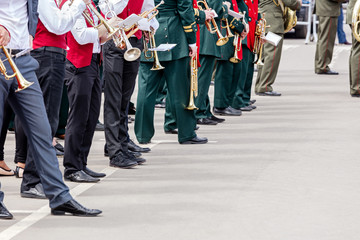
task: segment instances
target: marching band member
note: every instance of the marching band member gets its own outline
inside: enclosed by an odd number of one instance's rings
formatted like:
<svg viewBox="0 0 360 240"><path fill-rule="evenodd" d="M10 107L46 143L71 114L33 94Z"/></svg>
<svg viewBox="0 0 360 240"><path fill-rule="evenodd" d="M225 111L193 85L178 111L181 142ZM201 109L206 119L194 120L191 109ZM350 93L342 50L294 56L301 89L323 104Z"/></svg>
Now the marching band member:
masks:
<svg viewBox="0 0 360 240"><path fill-rule="evenodd" d="M139 69L140 59L133 61L127 61L124 56L127 49L122 50L115 46L114 41L108 41L104 47L104 76L105 84L104 93L105 97L104 106L104 118L106 143L108 150L111 166L123 168L131 168L146 161L144 158L136 157L131 150L138 152L149 152L150 148L141 148L128 138L128 128L127 124L129 103L135 86L136 77ZM127 5L124 10L116 8L117 2L123 2L117 0L110 1L114 6L114 11L120 18L125 19L132 14L139 14L154 8L154 0L129 0ZM132 47L142 49L142 33L139 29L134 35L128 39ZM159 24L154 17L150 22L151 28L156 30Z"/></svg>
<svg viewBox="0 0 360 240"><path fill-rule="evenodd" d="M63 182L57 158L52 143L51 129L47 115L41 90L35 74L38 64L28 53L13 59L14 64L9 61L4 62L6 69L11 69L11 65L15 64L25 79L34 83L18 93L14 92L18 86L16 79L6 80L3 75L0 76L1 86L1 99L0 124L2 123L4 103L6 99L12 107L16 115L20 118L29 141L29 146L46 196L50 202L51 213L58 215L66 212L82 216L98 215L102 211L94 209L89 209L85 208L75 201L70 194L67 186ZM11 54L15 54L32 47L32 40L35 35L37 22L37 0L14 0L6 2L0 2L0 46L6 46L6 48L11 49ZM0 219L8 219L14 217L7 210L2 202L4 195L0 190ZM5 53L2 49L0 55L3 60Z"/></svg>
<svg viewBox="0 0 360 240"><path fill-rule="evenodd" d="M232 104L232 108L239 109L242 111L250 111L256 108L250 100L252 83L253 76L254 70L254 53L253 53L255 38L255 31L257 23L257 20L261 18L258 13L258 0L243 0L247 6L246 11L246 15L247 21L249 25L249 32L247 36L242 40L242 50L243 58L241 62L239 63L241 68L240 73L240 78L237 86Z"/></svg>
<svg viewBox="0 0 360 240"><path fill-rule="evenodd" d="M34 49L31 54L39 63L39 68L35 71L43 94L45 106L51 129L52 136L54 137L57 129L58 124L60 104L65 73L66 43L65 35L71 29L86 7L88 1L76 0L70 6L70 2L65 3L60 11L58 4L55 0L39 0L38 13L39 11L39 19L33 44ZM39 175L36 168L31 152L29 152L26 161L21 188L21 196L32 198L45 198ZM27 150L27 140L22 127L21 121L16 116L15 120L16 136L16 159L22 155L26 156Z"/></svg>
<svg viewBox="0 0 360 240"><path fill-rule="evenodd" d="M275 81L277 74L280 62L281 55L283 42L284 28L284 24L283 13L280 4L275 0L261 0L259 3L259 12L265 13L265 18L267 22L270 27L265 31L268 32L270 31L282 37L280 41L277 46L274 46L269 43L264 43L263 50L262 54L263 58L264 65L258 67L258 73L255 88L255 94L263 96L281 96L281 93L273 91L272 85ZM294 10L299 10L301 7L301 0L283 0L284 5Z"/></svg>
<svg viewBox="0 0 360 240"><path fill-rule="evenodd" d="M319 17L318 32L318 39L316 47L315 62L315 73L319 74L338 75L338 72L330 70L329 65L332 59L336 36L337 30L338 17L340 16L340 12L341 2L339 1L319 0L315 2L315 8L314 13Z"/></svg>
<svg viewBox="0 0 360 240"><path fill-rule="evenodd" d="M233 116L241 116L241 110L235 109L231 106L233 99L236 87L238 83L240 77L240 73L241 65L238 63L234 63L228 60L235 55L236 55L238 59L242 59L242 52L234 46L233 42L234 42L232 37L221 49L221 59L218 60L216 73L215 78L215 83L214 106L213 110L215 114ZM236 19L229 15L228 19L231 29L233 30L243 38L247 35L247 25L246 26L239 20L241 19ZM245 3L241 0L227 0L231 5L231 9L236 12L243 11L247 8L246 7ZM239 41L238 44L242 44Z"/></svg>
<svg viewBox="0 0 360 240"><path fill-rule="evenodd" d="M216 45L218 38L217 34L211 34L205 25L200 25L200 48L199 59L201 67L199 68L198 81L198 95L195 99L195 104L199 109L195 111L195 115L197 119L197 124L212 125L216 125L216 124L224 121L225 119L218 118L214 116L211 112L210 107L210 102L208 94L209 89L211 81L212 74L212 70L215 66L216 59L221 57L220 47ZM223 18L227 18L227 13L231 3L227 2L223 3L223 2L215 0L208 0L207 2L210 8L214 10L218 15L215 19L218 29L221 26L220 21Z"/></svg>
<svg viewBox="0 0 360 240"><path fill-rule="evenodd" d="M100 111L101 97L101 88L99 76L100 50L100 43L107 41L107 31L103 24L95 28L83 17L77 20L71 31L67 35L67 42L69 49L67 54L65 82L67 86L70 109L68 119L65 138L64 173L64 179L76 182L97 182L100 178L106 175L102 173L97 173L91 170L87 166L87 159L90 149L95 129ZM91 10L91 6L95 5L88 4L86 12L95 26L99 23L98 16ZM117 27L119 19L115 17L107 22L113 27ZM96 11L95 7L92 8Z"/></svg>
<svg viewBox="0 0 360 240"><path fill-rule="evenodd" d="M350 79L350 95L353 97L360 97L360 75L359 71L360 57L360 42L356 40L353 34L352 35L352 45L349 62L350 71L349 75ZM354 6L356 2L356 0L350 0L348 6L347 11L346 22L351 25L352 23L352 15L354 10Z"/></svg>
<svg viewBox="0 0 360 240"><path fill-rule="evenodd" d="M158 52L158 56L161 64L166 69L154 71L150 70L152 68L154 59L147 60L142 58L140 66L139 77L139 87L135 120L135 132L137 139L140 143L149 143L154 134L154 125L153 125L155 101L160 79L165 76L168 92L166 106L169 106L175 117L178 129L178 142L184 144L199 144L207 142L207 138L201 138L197 136L194 129L196 125L196 119L193 111L184 109L188 104L190 93L190 83L189 78L190 74L189 61L189 57L195 57L197 52L196 43L196 25L193 8L191 0L168 0L157 9L159 10L158 19L160 26L155 35L155 40L157 44L166 43L173 43L177 44L172 50L163 52ZM161 1L156 0L155 5Z"/></svg>

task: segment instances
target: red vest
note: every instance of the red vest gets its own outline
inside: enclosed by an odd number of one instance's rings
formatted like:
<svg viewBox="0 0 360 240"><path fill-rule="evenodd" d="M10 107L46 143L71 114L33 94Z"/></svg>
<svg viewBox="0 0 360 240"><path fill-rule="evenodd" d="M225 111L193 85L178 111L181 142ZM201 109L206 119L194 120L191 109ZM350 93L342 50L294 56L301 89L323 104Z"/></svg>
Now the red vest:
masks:
<svg viewBox="0 0 360 240"><path fill-rule="evenodd" d="M38 22L35 37L33 43L33 49L35 49L46 46L51 47L56 47L64 49L66 49L66 43L65 34L59 35L54 34L48 31L39 18Z"/></svg>
<svg viewBox="0 0 360 240"><path fill-rule="evenodd" d="M123 12L118 15L119 18L125 19L132 14L137 14L137 15L141 13L141 11L143 4L144 0L129 0L128 4L127 5L124 9ZM139 40L142 36L142 32L140 30L135 33L135 35Z"/></svg>
<svg viewBox="0 0 360 240"><path fill-rule="evenodd" d="M81 45L76 41L71 32L68 32L66 36L67 45L69 48L67 52L67 58L76 68L80 68L85 67L90 65L92 57L93 49L93 43L89 43L87 44ZM92 27L86 20L87 28ZM91 17L92 17L91 11L87 11L89 12Z"/></svg>
<svg viewBox="0 0 360 240"><path fill-rule="evenodd" d="M248 12L250 19L251 17L251 22L247 23L249 24L249 32L247 36L247 46L252 52L254 47L255 37L256 22L258 15L258 0L254 0L254 2L253 2L250 0L244 0L245 3L248 7Z"/></svg>

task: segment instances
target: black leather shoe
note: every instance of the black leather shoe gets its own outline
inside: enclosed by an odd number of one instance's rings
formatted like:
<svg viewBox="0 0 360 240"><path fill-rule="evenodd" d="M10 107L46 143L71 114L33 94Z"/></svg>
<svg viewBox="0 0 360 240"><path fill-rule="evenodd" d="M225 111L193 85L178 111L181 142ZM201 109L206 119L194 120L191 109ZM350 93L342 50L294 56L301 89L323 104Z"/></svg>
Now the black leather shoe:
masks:
<svg viewBox="0 0 360 240"><path fill-rule="evenodd" d="M217 125L217 122L207 118L201 118L197 120L197 124L202 125Z"/></svg>
<svg viewBox="0 0 360 240"><path fill-rule="evenodd" d="M251 109L256 109L258 107L254 105L249 105L247 106L253 108Z"/></svg>
<svg viewBox="0 0 360 240"><path fill-rule="evenodd" d="M143 155L139 152L134 152L130 150L127 150L134 155L134 156L138 158L139 157L140 157Z"/></svg>
<svg viewBox="0 0 360 240"><path fill-rule="evenodd" d="M12 219L13 217L13 216L7 209L3 203L4 202L0 202L0 219Z"/></svg>
<svg viewBox="0 0 360 240"><path fill-rule="evenodd" d="M140 165L146 162L147 161L143 158L137 157L130 151L128 151L125 155L132 161L137 162L138 165Z"/></svg>
<svg viewBox="0 0 360 240"><path fill-rule="evenodd" d="M136 161L133 161L129 159L126 155L121 152L119 154L111 159L109 165L113 167L123 168L128 169L136 166L137 165L138 165Z"/></svg>
<svg viewBox="0 0 360 240"><path fill-rule="evenodd" d="M104 124L103 124L100 122L99 121L96 125L95 131L104 131Z"/></svg>
<svg viewBox="0 0 360 240"><path fill-rule="evenodd" d="M206 137L202 138L197 136L193 138L193 139L179 143L182 144L204 144L208 142L208 139Z"/></svg>
<svg viewBox="0 0 360 240"><path fill-rule="evenodd" d="M251 111L254 109L250 106L244 106L246 107L241 107L240 110L243 111Z"/></svg>
<svg viewBox="0 0 360 240"><path fill-rule="evenodd" d="M97 209L90 209L86 208L76 201L76 200L73 199L52 209L51 210L51 214L54 215L65 215L65 213L69 213L75 216L83 216L85 217L96 216L102 213L102 211Z"/></svg>
<svg viewBox="0 0 360 240"><path fill-rule="evenodd" d="M166 135L167 134L178 134L178 130L176 129L172 129L174 130L170 130L164 131Z"/></svg>
<svg viewBox="0 0 360 240"><path fill-rule="evenodd" d="M219 115L234 116L241 116L242 113L241 110L238 110L233 108L229 106L230 107L224 108L216 108L214 107L213 109L214 113Z"/></svg>
<svg viewBox="0 0 360 240"><path fill-rule="evenodd" d="M64 148L61 144L57 142L55 146L54 145L55 149L56 149L61 152L64 152Z"/></svg>
<svg viewBox="0 0 360 240"><path fill-rule="evenodd" d="M281 93L279 93L274 91L270 91L268 92L260 92L256 93L257 95L262 96L281 96Z"/></svg>
<svg viewBox="0 0 360 240"><path fill-rule="evenodd" d="M351 97L360 97L360 94L351 94Z"/></svg>
<svg viewBox="0 0 360 240"><path fill-rule="evenodd" d="M254 100L250 100L249 103L250 104L252 105L253 104L256 102L256 99L252 99Z"/></svg>
<svg viewBox="0 0 360 240"><path fill-rule="evenodd" d="M128 149L134 152L141 152L143 153L148 152L152 149L148 148L143 148L137 145L130 139L128 143Z"/></svg>
<svg viewBox="0 0 360 240"><path fill-rule="evenodd" d="M329 70L325 71L317 72L317 74L323 75L321 74L332 75L338 75L339 73L335 71Z"/></svg>
<svg viewBox="0 0 360 240"><path fill-rule="evenodd" d="M25 191L21 191L21 197L26 198L47 199L46 198L43 188L43 187L41 183L38 183L35 187L31 188L30 189Z"/></svg>
<svg viewBox="0 0 360 240"><path fill-rule="evenodd" d="M72 182L87 183L92 183L97 182L101 179L95 178L89 175L83 171L81 170L64 176L65 180L72 181Z"/></svg>
<svg viewBox="0 0 360 240"><path fill-rule="evenodd" d="M87 167L85 167L85 169L83 171L90 176L96 178L101 178L106 176L106 175L105 173L101 173L95 172L90 169Z"/></svg>
<svg viewBox="0 0 360 240"><path fill-rule="evenodd" d="M225 119L221 118L217 118L217 117L213 115L212 114L210 118L209 116L209 119L217 122L217 123L221 123L225 121Z"/></svg>

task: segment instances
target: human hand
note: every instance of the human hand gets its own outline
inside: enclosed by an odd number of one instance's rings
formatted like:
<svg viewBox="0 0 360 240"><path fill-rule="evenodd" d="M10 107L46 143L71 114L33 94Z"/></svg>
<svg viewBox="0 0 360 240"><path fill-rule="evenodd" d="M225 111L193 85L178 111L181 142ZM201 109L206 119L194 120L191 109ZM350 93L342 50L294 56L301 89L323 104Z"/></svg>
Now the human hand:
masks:
<svg viewBox="0 0 360 240"><path fill-rule="evenodd" d="M204 12L206 16L206 20L208 21L214 18L215 16L214 12L210 9L208 10L204 10Z"/></svg>
<svg viewBox="0 0 360 240"><path fill-rule="evenodd" d="M230 2L223 2L223 5L226 5L229 10L231 6Z"/></svg>
<svg viewBox="0 0 360 240"><path fill-rule="evenodd" d="M5 46L9 43L11 38L10 37L9 33L6 29L6 28L0 25L0 44L1 46Z"/></svg>
<svg viewBox="0 0 360 240"><path fill-rule="evenodd" d="M191 57L195 57L197 53L197 46L195 45L193 46L189 46L189 56Z"/></svg>

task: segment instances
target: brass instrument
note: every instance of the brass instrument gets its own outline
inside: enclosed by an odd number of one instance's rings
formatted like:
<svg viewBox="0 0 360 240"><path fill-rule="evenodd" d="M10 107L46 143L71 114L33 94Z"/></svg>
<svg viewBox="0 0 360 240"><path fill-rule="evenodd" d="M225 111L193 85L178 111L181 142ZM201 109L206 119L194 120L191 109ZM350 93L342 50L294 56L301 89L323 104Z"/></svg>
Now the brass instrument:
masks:
<svg viewBox="0 0 360 240"><path fill-rule="evenodd" d="M145 11L139 15L140 17L144 18L148 18L148 20L149 21L155 17L159 12L157 8L161 5L164 4L164 1L162 1L152 9L147 11ZM129 33L127 35L128 38L135 34L138 30L140 30L138 26L135 23L134 25L127 29L124 30L129 31ZM151 17L147 17L152 13L153 13Z"/></svg>
<svg viewBox="0 0 360 240"><path fill-rule="evenodd" d="M296 11L289 8L290 7L285 7L283 12L284 16L283 15L284 21L284 33L286 33L290 31L290 30L296 26L297 22L297 20Z"/></svg>
<svg viewBox="0 0 360 240"><path fill-rule="evenodd" d="M221 46L225 45L228 41L229 40L228 37L224 37L221 33L218 26L217 25L215 19L211 19L211 23L210 23L207 21L205 21L205 24L209 32L212 34L216 33L218 37L218 39L216 43L217 46ZM206 1L207 0L201 0L197 2L199 10L203 11L203 7L200 6L200 3L204 5L205 10L210 10L210 9ZM212 25L214 26L211 26Z"/></svg>
<svg viewBox="0 0 360 240"><path fill-rule="evenodd" d="M154 64L151 70L161 70L165 68L160 64L159 59L157 53L158 52L154 50L152 51L151 52L150 56L146 54L149 52L148 49L148 45L144 39L144 55L145 59L149 59L154 58ZM150 48L156 48L155 38L154 37L154 33L152 32L148 32L149 36L149 40Z"/></svg>
<svg viewBox="0 0 360 240"><path fill-rule="evenodd" d="M225 22L226 26L225 24L226 32L226 37L229 38L234 37L234 34L231 32L228 20L229 19L225 18Z"/></svg>
<svg viewBox="0 0 360 240"><path fill-rule="evenodd" d="M18 87L16 91L14 92L18 92L25 89L33 84L33 82L28 82L22 75L18 69L11 56L7 50L4 46L0 46L8 61L13 71L13 74L11 75L8 74L5 66L3 62L7 60L0 60L0 71L3 76L4 74L5 79L8 80L9 80L14 77L17 79Z"/></svg>
<svg viewBox="0 0 360 240"><path fill-rule="evenodd" d="M97 16L100 22L98 25L95 25L92 19L88 13L84 11L83 14L84 17L89 23L91 25L95 28L97 28L101 25L105 25L104 26L108 32L108 37L112 37L113 40L116 47L123 49L127 48L127 49L124 54L124 56L125 60L129 61L133 61L139 58L141 54L141 50L137 48L133 48L130 43L123 29L117 28L113 28L108 22L97 10L92 4L88 4L90 5L87 5L92 12Z"/></svg>
<svg viewBox="0 0 360 240"><path fill-rule="evenodd" d="M255 33L255 37L254 48L253 53L257 55L257 59L253 61L255 62L254 63L258 65L262 65L264 64L262 61L262 53L263 45L264 45L261 40L261 39L265 38L265 34L266 28L270 27L271 26L266 26L267 22L265 18L265 12L264 14L263 12L262 17L259 21L256 27Z"/></svg>
<svg viewBox="0 0 360 240"><path fill-rule="evenodd" d="M191 110L195 110L199 109L195 106L194 100L194 97L197 97L198 93L198 74L197 76L198 70L197 61L197 57L192 57L191 60L191 70L190 89L190 94L189 105L184 109Z"/></svg>
<svg viewBox="0 0 360 240"><path fill-rule="evenodd" d="M356 3L355 3L352 15L352 31L354 36L356 40L360 42L359 24L360 22L360 1L356 1Z"/></svg>
<svg viewBox="0 0 360 240"><path fill-rule="evenodd" d="M234 56L229 59L230 62L234 63L238 63L242 60L238 58L238 56L237 52L240 51L241 51L242 43L241 44L242 39L239 33L235 33L234 41L233 44L235 48L234 51Z"/></svg>

